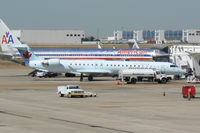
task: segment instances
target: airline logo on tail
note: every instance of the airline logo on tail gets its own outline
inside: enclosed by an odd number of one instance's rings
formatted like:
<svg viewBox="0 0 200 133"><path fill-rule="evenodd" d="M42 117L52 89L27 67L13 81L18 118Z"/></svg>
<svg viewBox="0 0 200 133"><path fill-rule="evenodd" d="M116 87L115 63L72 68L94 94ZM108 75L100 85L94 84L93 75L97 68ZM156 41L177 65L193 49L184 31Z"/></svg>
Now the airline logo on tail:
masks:
<svg viewBox="0 0 200 133"><path fill-rule="evenodd" d="M25 59L28 59L33 55L27 51L23 54L23 55Z"/></svg>
<svg viewBox="0 0 200 133"><path fill-rule="evenodd" d="M9 32L5 32L7 33L5 34L1 37L0 35L0 38L3 38L1 40L1 44L10 44L10 43L14 44L14 41L12 36Z"/></svg>

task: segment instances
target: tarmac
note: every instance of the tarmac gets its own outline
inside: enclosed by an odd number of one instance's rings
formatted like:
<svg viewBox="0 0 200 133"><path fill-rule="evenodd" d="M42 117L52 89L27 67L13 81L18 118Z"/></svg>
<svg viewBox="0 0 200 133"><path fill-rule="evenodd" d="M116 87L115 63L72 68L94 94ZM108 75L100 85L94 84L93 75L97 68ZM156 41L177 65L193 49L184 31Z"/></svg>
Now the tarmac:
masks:
<svg viewBox="0 0 200 133"><path fill-rule="evenodd" d="M188 84L183 80L179 80L172 81L166 84L148 83L139 83L132 85L117 85L115 78L107 77L95 77L93 82L88 82L86 77L83 82L80 82L78 77L72 78L58 77L60 78L46 78L48 79L27 76L27 74L33 70L26 68L0 68L0 133L56 133L68 132L79 133L150 133L186 133L190 132L195 133L199 133L200 129L200 84L195 84L197 91L197 98L189 100L182 97L182 86ZM97 93L97 97L79 98L61 98L56 93L58 85L67 85L72 84L80 85L84 90ZM165 91L165 96L162 95Z"/></svg>

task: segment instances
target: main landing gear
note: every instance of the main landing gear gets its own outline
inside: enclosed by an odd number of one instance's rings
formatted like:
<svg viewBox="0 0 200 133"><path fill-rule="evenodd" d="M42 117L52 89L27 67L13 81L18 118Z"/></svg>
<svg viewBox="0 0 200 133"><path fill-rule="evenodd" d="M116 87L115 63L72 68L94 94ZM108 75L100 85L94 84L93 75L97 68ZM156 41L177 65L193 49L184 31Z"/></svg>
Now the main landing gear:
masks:
<svg viewBox="0 0 200 133"><path fill-rule="evenodd" d="M93 76L91 75L88 76L88 81L93 81ZM83 80L83 73L81 73L80 78L81 83Z"/></svg>

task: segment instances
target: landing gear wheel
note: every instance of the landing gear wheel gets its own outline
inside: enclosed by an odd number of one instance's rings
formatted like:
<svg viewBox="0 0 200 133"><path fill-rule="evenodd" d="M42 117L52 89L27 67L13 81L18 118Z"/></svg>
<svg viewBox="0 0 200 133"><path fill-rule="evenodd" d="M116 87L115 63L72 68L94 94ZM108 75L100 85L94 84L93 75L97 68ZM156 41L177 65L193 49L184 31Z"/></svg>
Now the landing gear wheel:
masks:
<svg viewBox="0 0 200 133"><path fill-rule="evenodd" d="M93 81L93 76L89 75L88 77L88 81Z"/></svg>
<svg viewBox="0 0 200 133"><path fill-rule="evenodd" d="M131 79L131 84L136 84L136 79L134 78Z"/></svg>

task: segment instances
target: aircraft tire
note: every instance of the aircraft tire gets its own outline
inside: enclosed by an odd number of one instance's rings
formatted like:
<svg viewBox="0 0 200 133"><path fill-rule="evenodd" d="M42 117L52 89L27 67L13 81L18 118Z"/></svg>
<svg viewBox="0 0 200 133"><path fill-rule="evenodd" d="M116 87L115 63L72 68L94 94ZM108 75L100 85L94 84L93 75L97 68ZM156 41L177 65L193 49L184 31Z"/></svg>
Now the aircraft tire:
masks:
<svg viewBox="0 0 200 133"><path fill-rule="evenodd" d="M134 78L131 79L131 84L136 84L136 79Z"/></svg>
<svg viewBox="0 0 200 133"><path fill-rule="evenodd" d="M89 75L88 77L88 81L93 81L93 76Z"/></svg>

